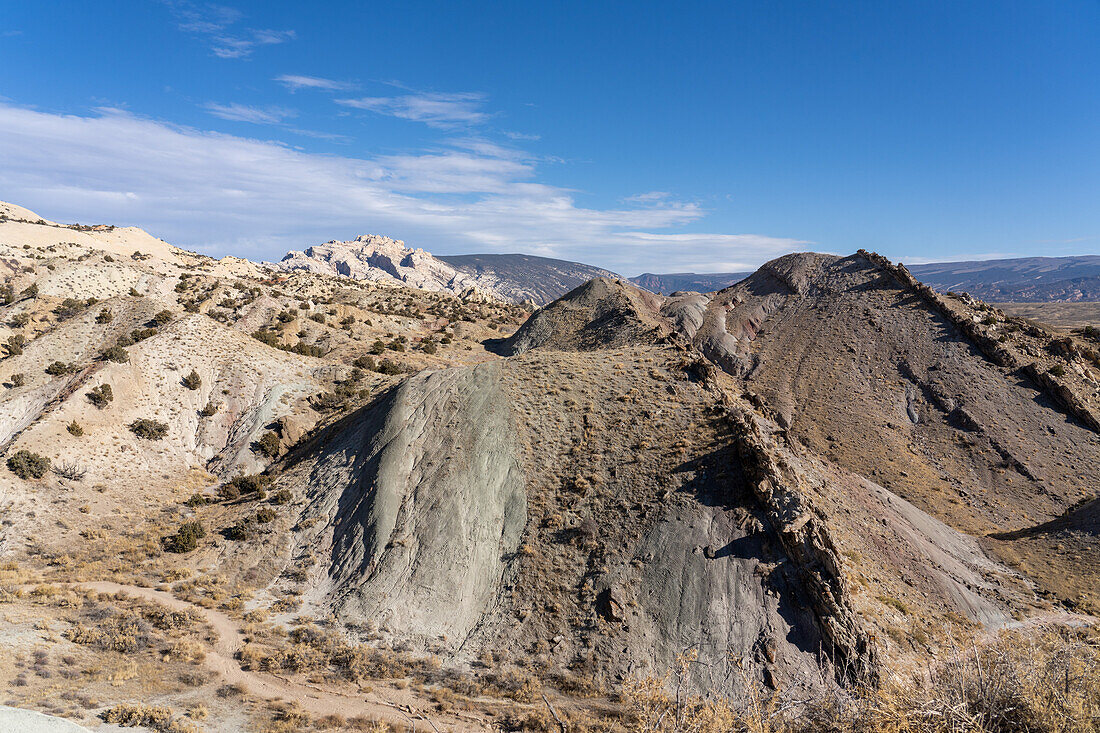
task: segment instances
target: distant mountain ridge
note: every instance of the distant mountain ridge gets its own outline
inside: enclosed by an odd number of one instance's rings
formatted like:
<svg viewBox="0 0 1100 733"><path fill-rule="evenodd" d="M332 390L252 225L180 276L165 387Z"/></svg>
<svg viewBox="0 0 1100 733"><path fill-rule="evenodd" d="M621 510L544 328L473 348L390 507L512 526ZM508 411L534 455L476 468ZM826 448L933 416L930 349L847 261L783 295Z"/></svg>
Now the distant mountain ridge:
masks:
<svg viewBox="0 0 1100 733"><path fill-rule="evenodd" d="M608 270L575 262L523 254L470 254L472 255L438 256L440 260L476 279L480 286L501 294L507 300L514 302L525 302L529 300L539 305L545 305L587 281L602 277L621 277Z"/></svg>
<svg viewBox="0 0 1100 733"><path fill-rule="evenodd" d="M936 290L967 292L980 299L992 302L1033 302L1100 301L1100 254L1068 257L1040 257L933 263L909 266L913 275ZM714 292L730 286L750 275L749 271L729 273L682 273L660 274L646 273L629 279L632 283L647 290L666 295L676 291Z"/></svg>
<svg viewBox="0 0 1100 733"><path fill-rule="evenodd" d="M544 305L592 278L619 276L607 270L579 263L522 254L481 254L438 257L420 248L410 248L402 241L378 235L364 235L350 241L332 241L300 251L290 251L274 266L285 271L304 271L363 280L396 282L424 290L450 292L467 298L488 296L506 302Z"/></svg>

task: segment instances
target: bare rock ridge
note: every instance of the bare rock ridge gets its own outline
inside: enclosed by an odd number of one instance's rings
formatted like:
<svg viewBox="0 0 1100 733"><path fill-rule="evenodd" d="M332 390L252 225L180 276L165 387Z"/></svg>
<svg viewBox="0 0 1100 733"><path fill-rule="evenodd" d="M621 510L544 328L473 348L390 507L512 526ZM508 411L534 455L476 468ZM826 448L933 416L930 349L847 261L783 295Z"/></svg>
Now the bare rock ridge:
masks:
<svg viewBox="0 0 1100 733"><path fill-rule="evenodd" d="M314 608L350 622L367 617L387 618L386 638L428 650L434 633L452 653L470 658L490 648L512 652L541 647L555 666L583 665L600 679L667 668L685 646L697 649L702 663L692 673L700 684L735 694L745 682L722 672L732 658L759 684L811 687L874 679L888 663L937 647L936 630L959 622L995 628L1042 608L1044 595L1087 609L1100 567L1057 560L1057 583L1029 562L1090 522L1094 511L1076 509L1100 484L1100 441L1091 422L1098 373L1084 346L1064 343L1026 323L1005 318L977 301L941 296L871 252L846 257L800 253L779 258L728 290L661 297L608 277L591 281L535 313L503 346L508 360L419 376L340 423L296 457L276 482L311 496L308 544L332 547L331 563L318 567L307 598ZM1051 374L1051 385L1024 374Z"/></svg>
<svg viewBox="0 0 1100 733"><path fill-rule="evenodd" d="M377 235L369 235L347 242L334 241L288 253L276 266L285 271L303 271L348 277L359 280L395 282L428 291L447 291L467 298L492 297L506 302L544 304L594 277L614 276L612 272L582 264L528 255L475 255L436 257L422 249L408 248L404 242Z"/></svg>

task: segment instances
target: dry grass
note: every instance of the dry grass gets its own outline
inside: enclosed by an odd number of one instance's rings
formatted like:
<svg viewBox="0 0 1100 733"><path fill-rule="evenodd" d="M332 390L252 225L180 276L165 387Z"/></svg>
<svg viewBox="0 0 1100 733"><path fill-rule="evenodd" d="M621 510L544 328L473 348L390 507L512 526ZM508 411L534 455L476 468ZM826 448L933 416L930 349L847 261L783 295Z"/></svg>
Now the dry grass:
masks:
<svg viewBox="0 0 1100 733"><path fill-rule="evenodd" d="M1100 730L1100 629L1053 627L1002 633L997 639L958 650L953 659L876 688L856 689L849 695L826 695L806 700L783 690L763 698L751 693L738 703L684 690L681 681L690 659L683 659L677 673L663 680L649 678L631 681L623 691L636 721L630 729L647 733L824 733L828 731L860 733L1085 733Z"/></svg>

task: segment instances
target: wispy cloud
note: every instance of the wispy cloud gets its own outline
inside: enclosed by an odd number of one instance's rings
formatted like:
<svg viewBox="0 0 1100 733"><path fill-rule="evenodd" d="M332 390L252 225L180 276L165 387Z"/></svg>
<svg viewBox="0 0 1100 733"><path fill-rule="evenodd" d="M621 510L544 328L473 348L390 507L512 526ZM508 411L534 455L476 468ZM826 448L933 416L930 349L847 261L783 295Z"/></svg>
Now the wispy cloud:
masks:
<svg viewBox="0 0 1100 733"><path fill-rule="evenodd" d="M284 108L272 106L256 107L235 103L226 105L210 102L202 106L211 114L222 119L260 124L277 124L288 118L296 116L296 111Z"/></svg>
<svg viewBox="0 0 1100 733"><path fill-rule="evenodd" d="M280 30L245 28L234 28L244 16L240 11L232 7L206 3L199 4L185 0L164 0L176 19L180 29L206 38L210 44L211 52L218 57L228 59L248 58L258 46L279 44L295 39L294 30Z"/></svg>
<svg viewBox="0 0 1100 733"><path fill-rule="evenodd" d="M355 84L318 77L286 74L278 76L274 80L282 84L292 93L303 89L312 89L330 91L346 91L354 88Z"/></svg>
<svg viewBox="0 0 1100 733"><path fill-rule="evenodd" d="M365 97L353 99L337 99L338 104L353 108L366 110L389 116L422 122L435 127L452 127L482 123L491 116L482 109L486 98L482 93L447 93L423 92L391 97Z"/></svg>
<svg viewBox="0 0 1100 733"><path fill-rule="evenodd" d="M630 275L646 270L708 269L708 263L744 263L747 268L803 244L798 240L755 235L682 233L676 229L699 221L706 213L698 204L670 199L623 208L591 208L580 205L570 190L538 182L537 161L509 148L451 144L420 153L359 158L306 153L278 143L171 125L110 108L89 116L59 115L0 103L0 159L4 160L3 198L28 207L53 220L92 221L138 225L174 243L209 253L276 259L287 249L370 232L385 233L438 252L526 252L589 262Z"/></svg>
<svg viewBox="0 0 1100 733"><path fill-rule="evenodd" d="M503 134L510 139L518 141L537 141L541 139L541 135L511 131L503 131Z"/></svg>

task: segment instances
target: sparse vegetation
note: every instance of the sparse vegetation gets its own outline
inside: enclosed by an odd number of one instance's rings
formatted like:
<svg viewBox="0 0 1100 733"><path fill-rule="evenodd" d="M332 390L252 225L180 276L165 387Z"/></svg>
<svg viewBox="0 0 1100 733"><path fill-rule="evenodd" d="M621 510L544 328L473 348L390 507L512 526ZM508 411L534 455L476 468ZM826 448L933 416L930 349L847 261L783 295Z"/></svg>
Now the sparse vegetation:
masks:
<svg viewBox="0 0 1100 733"><path fill-rule="evenodd" d="M277 434L272 431L266 431L254 445L254 450L269 458L274 458L279 455L281 448L281 442Z"/></svg>
<svg viewBox="0 0 1100 733"><path fill-rule="evenodd" d="M200 376L197 371L193 368L189 374L182 378L182 385L189 390L195 391L201 387L202 381Z"/></svg>
<svg viewBox="0 0 1100 733"><path fill-rule="evenodd" d="M38 479L43 478L50 469L51 463L50 458L22 449L9 456L6 462L8 469L18 477L25 480Z"/></svg>
<svg viewBox="0 0 1100 733"><path fill-rule="evenodd" d="M124 363L129 361L129 354L123 347L116 345L110 347L103 352L102 358L108 361L118 363Z"/></svg>
<svg viewBox="0 0 1100 733"><path fill-rule="evenodd" d="M22 373L15 373L10 376L9 381L12 387L19 387L24 386L25 382L25 375Z"/></svg>
<svg viewBox="0 0 1100 733"><path fill-rule="evenodd" d="M167 424L152 419L142 418L131 422L128 426L131 432L139 438L147 440L159 440L164 438L167 434L168 428Z"/></svg>
<svg viewBox="0 0 1100 733"><path fill-rule="evenodd" d="M104 384L93 388L86 396L89 401L99 409L105 409L114 398L112 389L110 384Z"/></svg>
<svg viewBox="0 0 1100 733"><path fill-rule="evenodd" d="M72 435L76 437L80 437L84 435L84 430L82 426L75 420L74 420L68 424L67 428L67 432Z"/></svg>
<svg viewBox="0 0 1100 733"><path fill-rule="evenodd" d="M58 361L54 361L46 367L45 372L50 375L54 376L58 376L70 374L78 370L76 365Z"/></svg>
<svg viewBox="0 0 1100 733"><path fill-rule="evenodd" d="M206 536L205 530L199 521L190 521L182 523L175 534L164 538L163 545L166 551L174 553L184 553L192 551L198 547L199 540Z"/></svg>
<svg viewBox="0 0 1100 733"><path fill-rule="evenodd" d="M157 326L163 326L171 322L174 318L173 313L169 310L165 309L160 311L153 316L151 322Z"/></svg>

